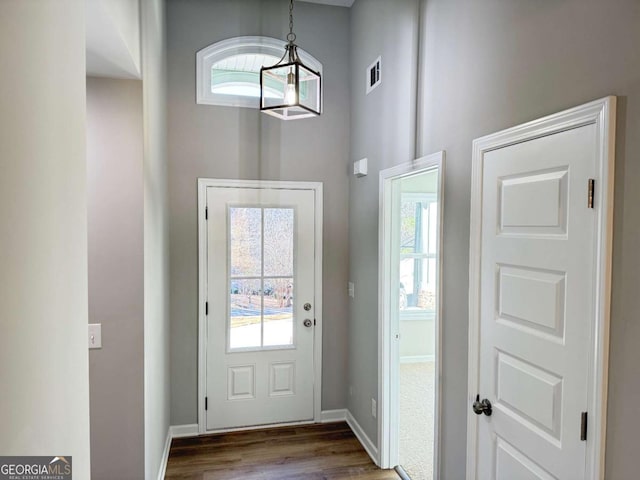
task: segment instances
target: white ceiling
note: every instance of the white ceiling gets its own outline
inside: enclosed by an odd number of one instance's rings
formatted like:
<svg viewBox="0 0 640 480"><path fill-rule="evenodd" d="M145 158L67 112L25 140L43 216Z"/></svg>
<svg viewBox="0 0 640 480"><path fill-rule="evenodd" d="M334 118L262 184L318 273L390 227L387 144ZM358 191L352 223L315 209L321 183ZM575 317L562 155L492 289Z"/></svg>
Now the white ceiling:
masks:
<svg viewBox="0 0 640 480"><path fill-rule="evenodd" d="M134 79L141 79L140 65L139 30L139 7L138 0L85 0L86 8L86 72L89 76Z"/></svg>
<svg viewBox="0 0 640 480"><path fill-rule="evenodd" d="M139 0L85 0L87 25L86 32L86 59L87 75L105 77L140 79L139 25L138 10ZM356 0L299 0L305 2L350 8Z"/></svg>
<svg viewBox="0 0 640 480"><path fill-rule="evenodd" d="M304 2L321 4L328 5L346 7L348 8L352 6L355 0L298 0L300 1L304 1Z"/></svg>

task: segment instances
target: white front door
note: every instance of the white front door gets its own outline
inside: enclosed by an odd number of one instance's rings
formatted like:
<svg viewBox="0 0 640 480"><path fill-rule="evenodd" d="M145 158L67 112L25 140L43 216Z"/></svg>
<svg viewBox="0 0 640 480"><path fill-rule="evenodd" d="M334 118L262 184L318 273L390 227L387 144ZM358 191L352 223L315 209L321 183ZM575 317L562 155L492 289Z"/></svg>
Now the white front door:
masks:
<svg viewBox="0 0 640 480"><path fill-rule="evenodd" d="M491 416L477 409L470 418L475 471L469 472L469 478L483 480L584 479L587 475L587 445L582 418L589 414L594 379L594 355L596 316L599 295L597 278L598 262L599 217L603 204L588 204L590 178L602 189L600 170L601 131L596 121L543 136L532 134L518 142L503 141L503 145L484 151L479 176L481 183L479 229L478 301L474 304L479 314L477 360L477 391L469 393L491 403Z"/></svg>
<svg viewBox="0 0 640 480"><path fill-rule="evenodd" d="M315 300L314 295L315 237L315 191L307 189L206 187L207 220L206 225L207 284L206 401L206 429L210 430L310 420L314 419L314 324Z"/></svg>

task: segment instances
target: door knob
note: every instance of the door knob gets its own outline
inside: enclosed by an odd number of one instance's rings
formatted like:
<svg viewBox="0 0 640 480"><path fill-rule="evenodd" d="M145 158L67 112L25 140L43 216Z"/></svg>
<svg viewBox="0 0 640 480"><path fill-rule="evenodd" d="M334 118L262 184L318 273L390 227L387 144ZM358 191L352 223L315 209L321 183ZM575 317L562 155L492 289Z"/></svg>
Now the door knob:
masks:
<svg viewBox="0 0 640 480"><path fill-rule="evenodd" d="M306 327L311 327L313 323L314 322L310 319L306 319L303 321L303 325Z"/></svg>
<svg viewBox="0 0 640 480"><path fill-rule="evenodd" d="M472 406L472 408L475 414L480 415L483 413L488 416L492 416L492 406L489 400L485 398L481 402L479 394L478 394L475 401Z"/></svg>

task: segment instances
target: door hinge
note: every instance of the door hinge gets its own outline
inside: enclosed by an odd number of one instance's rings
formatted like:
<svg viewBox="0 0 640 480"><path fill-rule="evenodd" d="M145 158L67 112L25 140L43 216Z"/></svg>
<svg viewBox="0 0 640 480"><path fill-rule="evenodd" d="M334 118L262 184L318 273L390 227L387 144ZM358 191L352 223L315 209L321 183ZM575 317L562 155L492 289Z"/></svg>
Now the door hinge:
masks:
<svg viewBox="0 0 640 480"><path fill-rule="evenodd" d="M205 207L205 220L208 220L208 207Z"/></svg>
<svg viewBox="0 0 640 480"><path fill-rule="evenodd" d="M316 325L316 320L314 317L313 324L315 327Z"/></svg>
<svg viewBox="0 0 640 480"><path fill-rule="evenodd" d="M205 397L205 410L208 410L208 397Z"/></svg>
<svg viewBox="0 0 640 480"><path fill-rule="evenodd" d="M581 419L580 440L582 441L586 441L587 439L587 427L588 421L587 423L588 413L586 412L582 412L581 415Z"/></svg>
<svg viewBox="0 0 640 480"><path fill-rule="evenodd" d="M209 316L208 315L208 310L209 312L208 303L209 302L205 302L205 315Z"/></svg>
<svg viewBox="0 0 640 480"><path fill-rule="evenodd" d="M594 195L595 183L595 179L589 179L588 182L588 208L593 209L594 207Z"/></svg>

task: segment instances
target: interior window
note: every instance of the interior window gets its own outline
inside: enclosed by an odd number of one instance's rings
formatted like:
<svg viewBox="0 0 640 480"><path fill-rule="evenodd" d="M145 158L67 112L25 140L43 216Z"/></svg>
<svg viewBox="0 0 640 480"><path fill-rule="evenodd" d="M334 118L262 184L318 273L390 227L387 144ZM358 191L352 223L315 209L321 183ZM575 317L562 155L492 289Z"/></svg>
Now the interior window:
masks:
<svg viewBox="0 0 640 480"><path fill-rule="evenodd" d="M414 314L422 316L435 313L436 285L437 276L436 261L437 202L435 194L403 193L401 197L400 268L400 297L399 304L401 317L405 318Z"/></svg>

